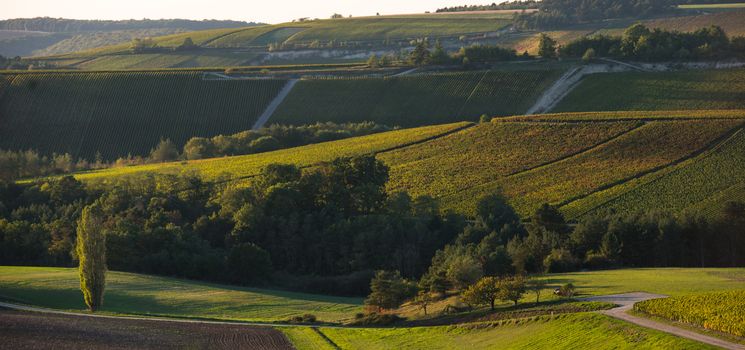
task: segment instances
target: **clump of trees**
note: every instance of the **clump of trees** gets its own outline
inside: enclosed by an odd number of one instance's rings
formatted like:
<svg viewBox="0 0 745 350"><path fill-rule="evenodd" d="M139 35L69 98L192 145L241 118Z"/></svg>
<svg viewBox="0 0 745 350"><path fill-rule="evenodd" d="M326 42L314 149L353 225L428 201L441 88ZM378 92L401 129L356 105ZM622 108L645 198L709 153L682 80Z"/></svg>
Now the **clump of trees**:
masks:
<svg viewBox="0 0 745 350"><path fill-rule="evenodd" d="M68 153L62 154L53 154L49 156L42 155L37 152L32 150L20 151L0 150L0 181L13 181L17 179L44 176L67 173L75 171L105 168L107 166L99 155L94 162L90 162L84 159L77 159Z"/></svg>
<svg viewBox="0 0 745 350"><path fill-rule="evenodd" d="M730 39L722 28L714 26L699 29L693 32L685 32L667 31L659 29L650 29L641 24L635 24L625 30L622 36L597 35L575 40L559 48L559 54L564 57L602 56L624 58L648 61L698 59L717 59L735 56L745 56L745 37L737 37Z"/></svg>
<svg viewBox="0 0 745 350"><path fill-rule="evenodd" d="M497 300L510 301L516 305L526 291L526 284L524 278L519 276L502 278L488 276L481 279L467 288L462 294L462 298L465 303L475 306L488 305L492 311L495 309L495 303Z"/></svg>

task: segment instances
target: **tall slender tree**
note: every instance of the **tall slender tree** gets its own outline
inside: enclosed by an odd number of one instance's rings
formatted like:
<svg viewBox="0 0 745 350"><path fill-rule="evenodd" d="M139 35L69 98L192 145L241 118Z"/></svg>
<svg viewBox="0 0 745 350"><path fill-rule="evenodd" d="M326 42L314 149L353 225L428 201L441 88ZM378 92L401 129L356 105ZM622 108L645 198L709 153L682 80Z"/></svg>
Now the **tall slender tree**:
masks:
<svg viewBox="0 0 745 350"><path fill-rule="evenodd" d="M104 214L99 203L95 203L84 208L77 229L77 243L76 250L79 261L79 273L81 290L83 294L85 302L90 311L95 311L101 308L103 304L103 300L107 267L106 266L106 246L105 237L103 232Z"/></svg>

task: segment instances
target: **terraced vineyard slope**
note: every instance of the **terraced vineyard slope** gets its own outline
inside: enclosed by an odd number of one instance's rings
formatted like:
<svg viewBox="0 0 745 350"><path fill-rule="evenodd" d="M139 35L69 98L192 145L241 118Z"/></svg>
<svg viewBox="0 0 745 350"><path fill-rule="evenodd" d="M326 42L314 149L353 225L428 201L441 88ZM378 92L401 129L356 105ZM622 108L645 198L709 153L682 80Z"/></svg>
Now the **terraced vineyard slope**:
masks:
<svg viewBox="0 0 745 350"><path fill-rule="evenodd" d="M477 120L482 115L505 115L522 114L535 102L542 92L558 78L561 72L554 70L537 70L533 71L490 71L445 73L382 78L320 79L301 80L272 117L273 122L288 124L305 124L318 121L348 122L373 121L387 125L414 126L427 125L465 120Z"/></svg>
<svg viewBox="0 0 745 350"><path fill-rule="evenodd" d="M248 130L286 82L279 80L203 80L200 72L114 72L108 73L53 73L2 75L0 79L0 149L12 149L19 150L34 149L46 154L67 152L75 156L92 159L98 151L106 160L121 156L145 154L162 138L169 138L179 146L194 136L211 136Z"/></svg>

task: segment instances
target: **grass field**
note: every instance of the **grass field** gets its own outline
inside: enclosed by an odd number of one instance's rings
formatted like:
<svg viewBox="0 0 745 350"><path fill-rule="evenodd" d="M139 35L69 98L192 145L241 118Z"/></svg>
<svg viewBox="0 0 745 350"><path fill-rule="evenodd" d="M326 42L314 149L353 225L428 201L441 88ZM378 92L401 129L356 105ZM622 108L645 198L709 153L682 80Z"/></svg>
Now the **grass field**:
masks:
<svg viewBox="0 0 745 350"><path fill-rule="evenodd" d="M511 115L524 113L537 99L545 89L557 79L561 72L556 70L458 72L383 78L312 80L301 80L271 118L273 122L288 124L305 124L318 121L348 122L373 121L387 125L414 126L427 125L464 120L477 120L482 115Z"/></svg>
<svg viewBox="0 0 745 350"><path fill-rule="evenodd" d="M648 73L631 72L594 74L584 78L580 85L558 104L554 111L559 112L585 111L644 110L695 110L718 109L738 109L745 108L745 69L712 70L697 70L674 72Z"/></svg>
<svg viewBox="0 0 745 350"><path fill-rule="evenodd" d="M106 297L103 312L117 314L155 315L179 317L271 322L287 320L291 316L313 313L322 321L337 321L351 317L362 310L361 299L324 296L231 286L119 272L109 272L107 278ZM77 268L0 267L0 298L17 302L56 309L83 311L85 307L80 291Z"/></svg>
<svg viewBox="0 0 745 350"><path fill-rule="evenodd" d="M73 155L92 159L98 151L106 160L122 156L146 154L162 138L169 138L180 147L191 137L233 133L250 129L256 119L285 84L282 80L261 80L205 81L199 72L157 72L147 73L124 72L120 73L47 73L4 76L0 88L0 149L35 149L45 154L68 152Z"/></svg>
<svg viewBox="0 0 745 350"><path fill-rule="evenodd" d="M646 329L615 320L603 315L582 313L578 314L537 317L525 320L513 320L494 325L452 326L382 329L338 329L320 328L322 332L342 349L496 349L541 349L545 348L558 349L673 349L714 349L705 345L659 332ZM299 349L311 349L296 344Z"/></svg>
<svg viewBox="0 0 745 350"><path fill-rule="evenodd" d="M741 337L745 337L745 298L745 289L737 291L716 292L661 299L648 300L635 305L633 310L668 319L734 335Z"/></svg>

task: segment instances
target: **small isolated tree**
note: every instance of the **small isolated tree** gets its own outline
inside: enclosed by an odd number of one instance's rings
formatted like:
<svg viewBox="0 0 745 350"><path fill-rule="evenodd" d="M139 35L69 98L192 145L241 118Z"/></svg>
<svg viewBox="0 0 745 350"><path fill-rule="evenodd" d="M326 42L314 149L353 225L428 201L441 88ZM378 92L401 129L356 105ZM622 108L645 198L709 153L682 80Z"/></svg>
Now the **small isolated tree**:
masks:
<svg viewBox="0 0 745 350"><path fill-rule="evenodd" d="M582 58L582 61L586 63L588 63L592 61L596 56L596 52L594 48L591 48L587 49Z"/></svg>
<svg viewBox="0 0 745 350"><path fill-rule="evenodd" d="M536 303L537 305L540 301L540 297L542 290L546 288L547 282L545 279L537 278L533 278L528 282L527 287L536 297Z"/></svg>
<svg viewBox="0 0 745 350"><path fill-rule="evenodd" d="M377 271L370 283L371 292L365 301L365 304L375 307L380 311L384 309L394 309L400 306L407 297L408 287L406 282L400 275L398 271L382 271Z"/></svg>
<svg viewBox="0 0 745 350"><path fill-rule="evenodd" d="M416 41L414 49L409 55L409 59L412 64L419 66L424 65L429 63L431 58L431 54L428 48L429 46L427 39L422 39Z"/></svg>
<svg viewBox="0 0 745 350"><path fill-rule="evenodd" d="M106 249L105 236L103 232L104 214L99 203L95 203L84 208L77 229L77 242L76 251L79 262L79 269L80 285L84 300L90 311L97 311L103 304L103 299L105 287L106 269Z"/></svg>
<svg viewBox="0 0 745 350"><path fill-rule="evenodd" d="M491 120L490 119L487 114L482 114L479 121L482 124L487 123Z"/></svg>
<svg viewBox="0 0 745 350"><path fill-rule="evenodd" d="M499 287L500 293L499 298L504 301L512 301L516 305L526 291L526 286L525 281L522 277L518 276L500 280Z"/></svg>
<svg viewBox="0 0 745 350"><path fill-rule="evenodd" d="M334 19L339 19L343 18L343 15L336 13L335 13L329 18Z"/></svg>
<svg viewBox="0 0 745 350"><path fill-rule="evenodd" d="M180 50L191 50L196 48L197 47L193 41L191 37L186 37L181 45L180 45L175 49Z"/></svg>
<svg viewBox="0 0 745 350"><path fill-rule="evenodd" d="M378 68L380 65L377 55L373 54L368 58L367 65L369 68Z"/></svg>
<svg viewBox="0 0 745 350"><path fill-rule="evenodd" d="M484 277L474 284L468 287L468 289L463 292L461 297L465 303L473 306L484 305L489 305L491 310L494 310L496 300L498 300L502 294L500 287L500 280L495 277Z"/></svg>
<svg viewBox="0 0 745 350"><path fill-rule="evenodd" d="M540 33L538 55L544 58L556 58L556 41L544 33Z"/></svg>
<svg viewBox="0 0 745 350"><path fill-rule="evenodd" d="M177 160L179 157L179 152L177 147L168 139L162 139L157 146L151 150L150 155L150 160L154 162L163 162Z"/></svg>
<svg viewBox="0 0 745 350"><path fill-rule="evenodd" d="M427 308L432 302L434 300L430 292L425 290L420 290L415 298L413 302L413 304L420 306L423 311L426 316L427 314Z"/></svg>

